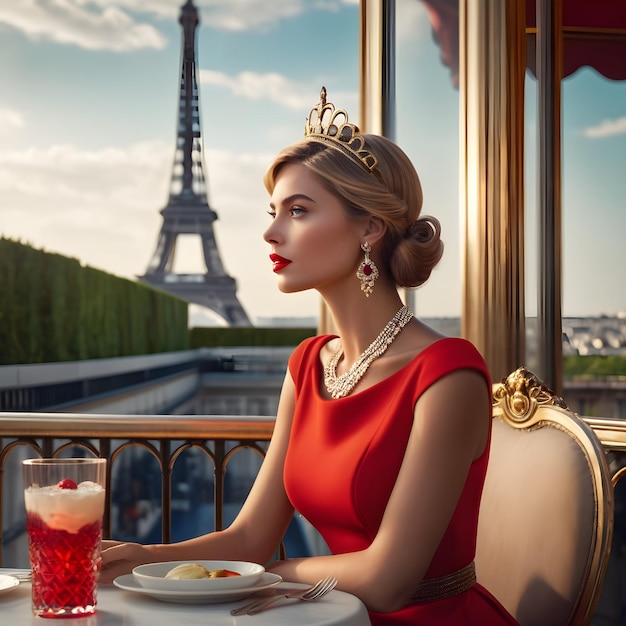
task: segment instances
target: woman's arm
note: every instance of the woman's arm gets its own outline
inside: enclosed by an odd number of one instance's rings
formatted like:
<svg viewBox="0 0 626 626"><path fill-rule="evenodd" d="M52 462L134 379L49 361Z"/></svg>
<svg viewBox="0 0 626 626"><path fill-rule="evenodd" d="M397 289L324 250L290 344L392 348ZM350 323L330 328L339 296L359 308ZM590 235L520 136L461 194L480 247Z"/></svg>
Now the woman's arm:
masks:
<svg viewBox="0 0 626 626"><path fill-rule="evenodd" d="M275 564L271 570L290 580L312 583L326 575L335 575L339 580L338 588L352 593L361 598L370 610L385 612L397 610L406 604L422 579L447 528L462 492L471 464L484 450L488 438L490 409L489 396L484 377L470 369L449 374L435 383L421 396L414 410L414 421L403 462L378 532L370 547L360 552L282 561Z"/></svg>
<svg viewBox="0 0 626 626"><path fill-rule="evenodd" d="M265 563L271 558L283 537L293 514L293 509L286 495L283 482L283 470L294 407L294 385L289 371L283 383L275 427L267 453L248 497L233 524L226 530L210 533L185 541L169 544L142 545L131 543L103 542L101 582L109 582L119 575L130 572L132 568L141 563L175 560L215 559L220 560L243 560Z"/></svg>

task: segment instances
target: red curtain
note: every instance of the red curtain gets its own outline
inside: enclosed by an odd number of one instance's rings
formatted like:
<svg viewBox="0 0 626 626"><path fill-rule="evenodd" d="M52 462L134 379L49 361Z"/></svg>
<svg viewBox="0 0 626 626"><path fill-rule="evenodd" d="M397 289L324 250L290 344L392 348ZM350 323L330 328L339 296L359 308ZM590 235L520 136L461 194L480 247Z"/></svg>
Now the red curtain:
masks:
<svg viewBox="0 0 626 626"><path fill-rule="evenodd" d="M626 80L626 0L562 0L563 22L564 77L584 66L591 66L607 78L615 80ZM459 15L458 0L420 0L428 12L434 36L440 48L442 62L450 68L453 85L457 86L458 74L458 23ZM527 0L527 27L536 26L535 0ZM534 71L535 55L534 36L528 36L528 67ZM593 29L603 29L594 33Z"/></svg>
<svg viewBox="0 0 626 626"><path fill-rule="evenodd" d="M590 66L607 78L615 80L626 80L626 0L562 0L563 22L563 49L564 77L584 66ZM535 5L534 0L527 0L527 26L532 27L536 26ZM528 53L529 68L534 69L534 46L529 46ZM593 32L593 29L602 29L602 32Z"/></svg>

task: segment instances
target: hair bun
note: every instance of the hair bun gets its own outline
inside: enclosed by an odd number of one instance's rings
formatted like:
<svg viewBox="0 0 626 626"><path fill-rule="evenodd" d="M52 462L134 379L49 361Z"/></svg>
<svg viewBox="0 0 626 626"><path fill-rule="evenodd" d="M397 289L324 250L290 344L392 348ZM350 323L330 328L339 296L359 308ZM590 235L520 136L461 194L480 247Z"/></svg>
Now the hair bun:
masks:
<svg viewBox="0 0 626 626"><path fill-rule="evenodd" d="M439 261L443 252L443 244L440 238L441 230L439 221L433 216L421 216L410 225L404 238L399 243L392 256L390 264L392 274L399 286L409 288L418 287L428 280L433 269Z"/></svg>
<svg viewBox="0 0 626 626"><path fill-rule="evenodd" d="M409 226L406 236L421 243L427 243L440 237L441 228L438 220L427 215L423 215L416 220Z"/></svg>

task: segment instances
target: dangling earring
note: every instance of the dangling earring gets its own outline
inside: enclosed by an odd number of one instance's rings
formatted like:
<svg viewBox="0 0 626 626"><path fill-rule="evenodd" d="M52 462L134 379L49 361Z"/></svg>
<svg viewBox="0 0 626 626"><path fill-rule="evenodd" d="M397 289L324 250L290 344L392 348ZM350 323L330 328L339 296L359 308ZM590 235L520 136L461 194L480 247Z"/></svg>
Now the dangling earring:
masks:
<svg viewBox="0 0 626 626"><path fill-rule="evenodd" d="M361 246L361 248L364 252L364 258L358 268L356 275L359 279L361 283L361 290L365 293L366 297L369 297L373 290L375 282L379 276L379 272L377 267L370 257L371 247L369 243L366 240Z"/></svg>

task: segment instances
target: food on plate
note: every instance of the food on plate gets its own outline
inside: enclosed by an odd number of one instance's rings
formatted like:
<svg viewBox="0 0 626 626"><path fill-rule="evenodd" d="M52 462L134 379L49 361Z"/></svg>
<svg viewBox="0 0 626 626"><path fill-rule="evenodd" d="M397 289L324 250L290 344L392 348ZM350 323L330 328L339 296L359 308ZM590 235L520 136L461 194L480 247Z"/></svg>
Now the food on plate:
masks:
<svg viewBox="0 0 626 626"><path fill-rule="evenodd" d="M191 579L214 578L219 578L236 576L240 576L240 573L225 569L210 570L199 564L195 563L185 563L177 566L170 570L165 576L165 578L172 579Z"/></svg>

